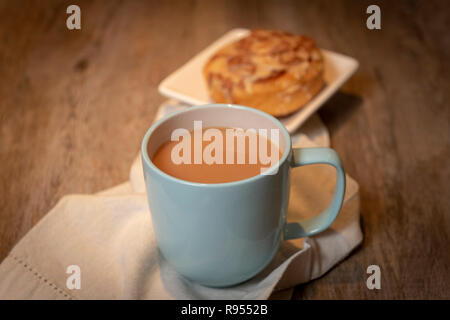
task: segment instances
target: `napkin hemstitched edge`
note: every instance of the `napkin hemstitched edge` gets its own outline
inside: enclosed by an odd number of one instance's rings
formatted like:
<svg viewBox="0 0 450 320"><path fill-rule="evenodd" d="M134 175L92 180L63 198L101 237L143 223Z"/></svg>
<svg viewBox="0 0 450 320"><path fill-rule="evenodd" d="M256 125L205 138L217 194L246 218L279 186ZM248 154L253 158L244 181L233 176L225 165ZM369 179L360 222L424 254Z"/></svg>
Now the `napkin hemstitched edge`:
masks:
<svg viewBox="0 0 450 320"><path fill-rule="evenodd" d="M11 259L15 261L17 265L22 266L27 272L31 274L36 281L40 283L42 279L43 280L45 284L52 288L59 294L63 297L72 300L77 299L62 289L51 281L34 267L23 258L21 258L17 256L12 253L11 253L3 260L10 259Z"/></svg>

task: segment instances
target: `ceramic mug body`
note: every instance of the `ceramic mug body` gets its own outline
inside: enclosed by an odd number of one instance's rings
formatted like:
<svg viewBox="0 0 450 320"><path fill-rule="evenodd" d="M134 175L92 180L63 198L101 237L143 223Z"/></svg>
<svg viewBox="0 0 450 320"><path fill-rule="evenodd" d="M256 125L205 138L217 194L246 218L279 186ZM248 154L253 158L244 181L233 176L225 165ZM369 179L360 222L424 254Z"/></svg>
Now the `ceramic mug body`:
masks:
<svg viewBox="0 0 450 320"><path fill-rule="evenodd" d="M329 226L336 216L342 203L343 193L337 190L329 209L334 212L325 212L315 218L297 223L287 225L285 221L288 204L290 168L302 164L302 155L292 150L290 136L281 123L274 118L260 111L241 106L216 104L189 108L170 115L153 124L143 139L141 152L148 199L157 240L161 253L170 264L182 275L201 284L218 287L229 286L242 282L252 277L264 268L272 260L278 249L283 238L293 238L305 236L319 232ZM194 121L202 120L202 127L230 127L279 130L279 147L282 155L278 164L270 168L266 173L235 182L211 184L189 182L172 177L158 169L151 161L153 155L162 143L169 140L174 129L183 128L193 131ZM313 159L315 163L329 163L338 167L327 159L317 161ZM345 178L339 177L344 183L340 187L345 189Z"/></svg>

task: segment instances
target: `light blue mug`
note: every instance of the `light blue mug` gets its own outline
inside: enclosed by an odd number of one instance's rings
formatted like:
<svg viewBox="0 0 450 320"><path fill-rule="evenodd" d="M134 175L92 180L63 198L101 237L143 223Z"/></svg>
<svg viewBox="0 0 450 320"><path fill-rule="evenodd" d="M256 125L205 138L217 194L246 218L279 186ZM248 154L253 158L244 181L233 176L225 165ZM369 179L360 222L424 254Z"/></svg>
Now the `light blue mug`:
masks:
<svg viewBox="0 0 450 320"><path fill-rule="evenodd" d="M282 240L311 236L328 228L335 219L342 205L345 189L345 173L338 155L335 151L329 148L316 148L292 149L290 135L279 121L266 113L251 108L233 105L213 104L193 107L171 114L152 125L143 139L141 152L148 199L155 232L160 251L167 261L183 276L204 285L216 287L230 286L248 280L266 267L276 254ZM280 135L279 147L282 154L277 166L272 166L266 173L235 182L211 184L189 182L175 178L163 172L152 163L151 158L161 144L169 140L173 131L178 128L193 129L193 122L201 119L204 128L211 127L231 127L261 129L279 129ZM290 168L310 164L330 164L337 169L337 182L333 198L328 208L315 217L292 223L286 223L289 193Z"/></svg>

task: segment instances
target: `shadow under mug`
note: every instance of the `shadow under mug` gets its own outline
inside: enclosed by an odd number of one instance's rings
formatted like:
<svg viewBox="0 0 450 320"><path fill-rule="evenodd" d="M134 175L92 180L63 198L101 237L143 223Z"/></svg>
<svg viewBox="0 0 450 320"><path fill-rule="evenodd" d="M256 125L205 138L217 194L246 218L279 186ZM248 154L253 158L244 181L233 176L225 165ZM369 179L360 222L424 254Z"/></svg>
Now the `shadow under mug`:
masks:
<svg viewBox="0 0 450 320"><path fill-rule="evenodd" d="M290 135L279 121L266 113L251 108L233 105L212 104L203 106L191 107L169 115L153 124L146 133L142 143L141 153L148 200L159 249L166 260L183 276L204 285L216 287L230 286L248 280L266 267L276 254L282 240L306 237L320 232L328 228L335 219L342 205L345 189L345 174L338 155L335 151L329 148L316 148L292 149ZM193 130L194 121L201 120L203 128L212 127L231 127L261 129L279 129L280 135L279 145L282 155L277 167L273 166L266 173L235 182L212 184L197 183L177 179L161 171L150 161L159 146L170 139L172 131L178 128ZM289 194L290 168L310 164L329 164L337 169L337 181L333 198L328 208L313 218L291 223L286 223ZM275 170L272 174L268 174L270 170Z"/></svg>

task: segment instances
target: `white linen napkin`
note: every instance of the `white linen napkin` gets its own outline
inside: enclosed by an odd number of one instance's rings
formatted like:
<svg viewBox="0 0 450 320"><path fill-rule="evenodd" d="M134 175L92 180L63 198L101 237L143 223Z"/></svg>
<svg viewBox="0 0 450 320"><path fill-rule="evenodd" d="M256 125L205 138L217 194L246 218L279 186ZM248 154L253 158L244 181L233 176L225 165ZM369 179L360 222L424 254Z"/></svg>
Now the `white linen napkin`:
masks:
<svg viewBox="0 0 450 320"><path fill-rule="evenodd" d="M237 286L226 288L208 288L192 282L178 275L159 253L146 198L141 162L138 156L130 169L130 181L94 195L70 195L63 197L49 213L22 238L0 265L0 299L266 299L275 291L295 286L321 276L345 257L363 240L359 220L359 197L358 184L348 176L346 193L343 207L337 219L328 230L303 240L284 241L278 253L269 266L254 278ZM335 172L331 167L315 165L292 169L291 192L289 210L289 221L317 213L325 208L331 198L335 181ZM293 137L293 144L298 147L329 146L329 134L318 116L314 115ZM157 118L184 106L173 100L160 106ZM70 286L73 276L70 266L79 266L80 289Z"/></svg>

